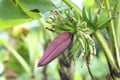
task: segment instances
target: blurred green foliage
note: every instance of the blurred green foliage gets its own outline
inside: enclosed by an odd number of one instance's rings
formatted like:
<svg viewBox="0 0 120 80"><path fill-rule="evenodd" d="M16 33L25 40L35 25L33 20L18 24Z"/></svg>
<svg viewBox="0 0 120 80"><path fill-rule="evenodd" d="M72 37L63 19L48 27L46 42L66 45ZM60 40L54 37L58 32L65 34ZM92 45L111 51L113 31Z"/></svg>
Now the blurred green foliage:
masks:
<svg viewBox="0 0 120 80"><path fill-rule="evenodd" d="M44 52L44 51L49 44L56 36L56 34L44 28L47 26L51 27L50 25L46 23L44 18L45 16L46 19L49 14L50 16L49 11L53 9L57 9L62 12L63 10L70 9L60 0L34 0L0 0L0 80L4 80L8 79L8 80L12 79L19 80L43 80L44 71L45 67L41 67L39 68L37 67L37 63L39 59ZM100 48L96 50L98 51L97 56L95 56L92 60L90 65L91 71L96 80L105 80L106 75L109 73L109 70L105 56L101 50ZM73 62L75 62L75 67L74 80L90 80L90 76L87 69L86 64L77 59ZM46 70L47 80L60 80L59 74L58 71L58 59L56 59L49 64L48 63ZM98 1L100 0L85 0L84 4L88 9L91 7L97 6L96 1L100 2ZM11 53L16 52L21 56L21 57L28 67L28 73L26 69L25 71L25 66L21 64L18 58L20 58ZM113 5L115 1L111 0L110 1L112 5ZM12 50L8 48L10 47L13 49ZM38 10L36 11L30 11L32 10ZM22 23L26 23L27 21L27 25ZM97 7L93 9L96 10ZM9 47L6 47L6 45L9 46ZM19 25L22 24L24 25ZM30 69L30 74L29 72Z"/></svg>

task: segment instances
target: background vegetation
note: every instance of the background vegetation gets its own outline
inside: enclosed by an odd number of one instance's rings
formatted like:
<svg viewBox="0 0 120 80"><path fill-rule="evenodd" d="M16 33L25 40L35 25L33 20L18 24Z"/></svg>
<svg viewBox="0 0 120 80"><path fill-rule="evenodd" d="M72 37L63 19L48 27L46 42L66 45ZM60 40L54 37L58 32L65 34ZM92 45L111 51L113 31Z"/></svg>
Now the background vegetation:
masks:
<svg viewBox="0 0 120 80"><path fill-rule="evenodd" d="M120 7L120 0L66 0L0 0L0 80L55 80L119 80L120 78L120 43L119 45L120 37L119 33L120 23L120 16L119 14L120 10L119 5ZM77 57L73 60L70 59L69 55L70 54L66 55L69 50L65 51L64 54L63 54L54 60L46 66L42 67L37 67L37 64L42 55L49 44L58 35L49 29L52 29L52 23L47 23L52 20L50 18L51 16L52 18L54 14L52 14L51 10L59 12L60 14L64 16L65 15L64 11L76 11L80 17L80 20L85 22L87 26L92 32L92 37L95 43L96 51L96 55L92 56L93 57L90 61L90 65L86 64L86 61L80 60L79 61L79 57ZM98 23L95 21L99 21L99 25L95 25ZM74 51L73 55L79 53L75 52ZM69 64L69 67L65 65L64 64ZM92 20L90 20L90 17L92 17ZM92 9L92 12L89 11ZM100 12L99 14L99 10L101 10ZM83 10L86 9L85 11ZM87 19L86 17L87 14ZM95 16L98 15L97 17ZM47 27L48 29L45 28ZM74 41L73 44L74 46Z"/></svg>

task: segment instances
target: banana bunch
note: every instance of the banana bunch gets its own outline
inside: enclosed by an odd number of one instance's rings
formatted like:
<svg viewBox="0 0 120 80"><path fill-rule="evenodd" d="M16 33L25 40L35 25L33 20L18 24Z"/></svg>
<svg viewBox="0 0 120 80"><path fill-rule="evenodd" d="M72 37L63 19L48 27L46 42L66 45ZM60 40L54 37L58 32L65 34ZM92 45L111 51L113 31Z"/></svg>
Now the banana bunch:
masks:
<svg viewBox="0 0 120 80"><path fill-rule="evenodd" d="M118 13L114 14L110 17L109 16L109 11L110 11L112 10L105 11L101 8L96 12L98 13L93 13L93 12L92 8L88 10L89 9L83 8L82 12L83 14L83 20L86 21L86 22L88 26L89 27L93 29L94 30L98 30L99 29L100 30L105 28L108 27L109 24L111 20L115 19L115 17L116 17Z"/></svg>
<svg viewBox="0 0 120 80"><path fill-rule="evenodd" d="M51 23L53 27L53 28L57 34L61 34L62 32L66 32L66 31L70 32L73 36L73 40L72 45L70 48L70 52L73 56L74 58L72 59L79 59L79 58L83 60L89 55L97 54L96 53L96 51L95 44L91 36L94 31L95 31L92 27L88 27L87 22L82 20L79 15L75 10L66 10L62 16L60 13L61 12L53 11L52 12L53 16L50 18L51 20L50 24ZM92 21L92 17L89 17L89 19L85 18L87 20L89 20L91 18ZM86 17L85 14L84 16Z"/></svg>
<svg viewBox="0 0 120 80"><path fill-rule="evenodd" d="M83 32L84 30L83 31L80 29L78 29L76 36L76 38L73 43L71 50L71 53L73 53L74 57L75 60L76 58L81 60L85 60L88 55L90 55L90 57L91 57L96 54L96 51L95 44L91 36L89 36L91 35L85 32Z"/></svg>

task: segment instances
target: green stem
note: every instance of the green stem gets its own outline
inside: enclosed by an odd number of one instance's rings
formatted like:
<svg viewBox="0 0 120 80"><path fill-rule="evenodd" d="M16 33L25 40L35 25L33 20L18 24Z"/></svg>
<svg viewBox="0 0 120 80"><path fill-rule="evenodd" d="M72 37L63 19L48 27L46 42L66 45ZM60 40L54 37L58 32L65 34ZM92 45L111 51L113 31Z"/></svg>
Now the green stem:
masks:
<svg viewBox="0 0 120 80"><path fill-rule="evenodd" d="M114 23L116 35L120 35L119 34L119 30L120 20L120 0L117 0L117 4L114 10L114 13L118 13L119 11L119 15L115 18ZM116 36L118 37L120 36Z"/></svg>
<svg viewBox="0 0 120 80"><path fill-rule="evenodd" d="M117 5L116 5L114 13L118 13L119 11L119 15L115 18L114 23L116 35L118 47L119 49L120 43L119 45L120 35L119 37L120 31L119 32L120 28L120 0L117 0ZM119 53L115 56L119 57L116 59L118 59L119 69L120 67L120 54ZM119 50L120 52L120 49Z"/></svg>
<svg viewBox="0 0 120 80"><path fill-rule="evenodd" d="M31 72L29 65L25 62L25 61L14 48L13 48L8 44L7 43L3 45L13 54L13 55L18 61L28 74L29 76Z"/></svg>
<svg viewBox="0 0 120 80"><path fill-rule="evenodd" d="M81 8L79 8L74 4L73 3L71 0L61 0L68 5L71 9L75 9L75 12L76 10L79 14L81 19L82 19L82 13L80 9Z"/></svg>
<svg viewBox="0 0 120 80"><path fill-rule="evenodd" d="M106 41L102 35L99 31L95 31L97 32L94 32L94 35L102 48L106 56L109 61L109 62L112 67L113 68L117 68L116 63L115 65L114 57L113 57L111 52Z"/></svg>
<svg viewBox="0 0 120 80"><path fill-rule="evenodd" d="M111 21L109 27L108 26L110 40L111 47L112 53L114 57L114 59L118 59L116 60L117 62L116 63L120 69L120 61L119 63L120 60L119 55L119 51L117 43L117 39L115 33L116 35L115 31L115 27L113 21ZM107 10L111 9L110 8L109 1L107 0L105 0L105 5ZM111 12L109 12L109 17L112 17Z"/></svg>

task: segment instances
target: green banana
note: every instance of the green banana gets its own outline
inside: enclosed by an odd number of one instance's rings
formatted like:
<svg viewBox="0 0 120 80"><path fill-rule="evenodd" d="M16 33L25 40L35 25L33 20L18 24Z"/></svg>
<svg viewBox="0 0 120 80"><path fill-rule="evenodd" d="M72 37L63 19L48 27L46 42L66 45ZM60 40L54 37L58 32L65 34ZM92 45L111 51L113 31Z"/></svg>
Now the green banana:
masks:
<svg viewBox="0 0 120 80"><path fill-rule="evenodd" d="M85 7L84 7L82 11L84 20L88 22L89 20L89 16L87 11Z"/></svg>
<svg viewBox="0 0 120 80"><path fill-rule="evenodd" d="M83 39L79 38L77 39L79 40L82 50L82 52L85 52L85 44Z"/></svg>
<svg viewBox="0 0 120 80"><path fill-rule="evenodd" d="M85 21L83 22L78 22L80 23L76 25L80 28L85 28L86 26L86 22Z"/></svg>
<svg viewBox="0 0 120 80"><path fill-rule="evenodd" d="M107 23L108 24L110 21L110 19L107 13L103 13L105 14L101 15L99 19L96 23L96 27L99 29L101 29L105 27Z"/></svg>
<svg viewBox="0 0 120 80"><path fill-rule="evenodd" d="M85 59L88 54L88 44L86 40L84 39L85 40L84 44L85 46L84 47L84 51L82 51L83 55L82 59L85 60Z"/></svg>
<svg viewBox="0 0 120 80"><path fill-rule="evenodd" d="M98 14L96 14L93 21L94 24L97 25L99 23L97 23L100 18L100 15ZM96 27L97 26L95 26L95 27Z"/></svg>
<svg viewBox="0 0 120 80"><path fill-rule="evenodd" d="M66 10L68 11L65 11L65 14L68 19L72 18L71 17L71 15L70 11Z"/></svg>
<svg viewBox="0 0 120 80"><path fill-rule="evenodd" d="M59 30L56 26L55 28L55 32L58 34L60 34L65 31L60 29Z"/></svg>
<svg viewBox="0 0 120 80"><path fill-rule="evenodd" d="M76 11L73 10L73 14L76 20L79 21L80 20L80 16L79 15Z"/></svg>
<svg viewBox="0 0 120 80"><path fill-rule="evenodd" d="M79 49L80 45L80 41L79 43L78 39L76 39L70 51L71 52L73 53L74 52Z"/></svg>
<svg viewBox="0 0 120 80"><path fill-rule="evenodd" d="M66 21L66 25L71 26L69 27L73 27L73 24L67 19Z"/></svg>
<svg viewBox="0 0 120 80"><path fill-rule="evenodd" d="M70 31L71 33L75 33L75 32L74 28L71 27L67 25L64 25L61 29L66 31Z"/></svg>
<svg viewBox="0 0 120 80"><path fill-rule="evenodd" d="M106 21L97 26L97 29L102 29L106 27L108 27L108 25L110 22L110 20L106 20Z"/></svg>
<svg viewBox="0 0 120 80"><path fill-rule="evenodd" d="M92 45L90 44L88 44L88 46L90 54L93 54L94 53L94 49Z"/></svg>
<svg viewBox="0 0 120 80"><path fill-rule="evenodd" d="M94 40L92 39L90 35L85 35L86 38L88 42L88 44L92 44L90 45L95 46Z"/></svg>
<svg viewBox="0 0 120 80"><path fill-rule="evenodd" d="M93 19L92 20L93 16L92 13L93 15L93 11L91 7L88 13L90 14L88 14L89 18L89 22L90 20L92 23Z"/></svg>

